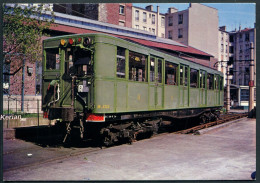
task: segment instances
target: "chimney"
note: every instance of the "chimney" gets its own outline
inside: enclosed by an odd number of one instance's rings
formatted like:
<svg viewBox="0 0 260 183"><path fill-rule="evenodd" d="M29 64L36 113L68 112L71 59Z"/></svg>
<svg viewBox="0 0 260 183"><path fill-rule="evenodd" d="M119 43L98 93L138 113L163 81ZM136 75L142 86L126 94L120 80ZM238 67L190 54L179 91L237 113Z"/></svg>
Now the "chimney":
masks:
<svg viewBox="0 0 260 183"><path fill-rule="evenodd" d="M169 14L174 13L178 12L178 9L174 8L175 7L171 7L169 8L168 9L168 13L171 13Z"/></svg>
<svg viewBox="0 0 260 183"><path fill-rule="evenodd" d="M145 9L149 11L153 11L153 5L149 5L148 7L147 5Z"/></svg>
<svg viewBox="0 0 260 183"><path fill-rule="evenodd" d="M220 29L218 30L222 31L226 31L226 26L222 26L218 28Z"/></svg>

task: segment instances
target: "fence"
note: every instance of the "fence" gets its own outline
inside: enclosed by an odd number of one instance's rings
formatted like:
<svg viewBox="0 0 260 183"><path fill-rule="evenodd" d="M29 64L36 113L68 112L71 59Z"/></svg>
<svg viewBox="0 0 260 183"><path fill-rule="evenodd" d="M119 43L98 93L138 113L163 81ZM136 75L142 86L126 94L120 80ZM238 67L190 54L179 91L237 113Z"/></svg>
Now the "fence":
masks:
<svg viewBox="0 0 260 183"><path fill-rule="evenodd" d="M3 101L3 112L5 115L16 114L35 114L40 113L38 114L42 115L41 106L41 97L36 96L31 97L27 97L23 99L20 97L4 96Z"/></svg>

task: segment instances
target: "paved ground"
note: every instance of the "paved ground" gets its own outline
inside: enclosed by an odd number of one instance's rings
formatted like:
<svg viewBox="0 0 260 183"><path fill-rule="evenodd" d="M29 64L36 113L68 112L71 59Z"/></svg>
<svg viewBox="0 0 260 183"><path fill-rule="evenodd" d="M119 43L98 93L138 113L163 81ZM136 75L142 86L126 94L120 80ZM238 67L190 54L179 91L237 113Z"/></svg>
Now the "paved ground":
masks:
<svg viewBox="0 0 260 183"><path fill-rule="evenodd" d="M53 162L29 169L22 169L18 171L3 172L4 180L105 180L251 180L251 175L256 169L256 120L245 118L241 121L230 125L207 133L202 135L187 135L167 134L136 142L131 145L123 145L101 150L100 151L69 158L65 160ZM9 140L5 140L4 148L10 150L12 145Z"/></svg>

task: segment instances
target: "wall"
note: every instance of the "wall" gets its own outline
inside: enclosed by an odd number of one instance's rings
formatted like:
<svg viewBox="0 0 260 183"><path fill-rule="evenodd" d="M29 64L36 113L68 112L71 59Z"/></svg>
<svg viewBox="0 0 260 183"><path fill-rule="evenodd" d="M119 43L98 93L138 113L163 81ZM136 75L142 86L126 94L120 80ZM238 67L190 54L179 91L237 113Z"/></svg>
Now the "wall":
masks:
<svg viewBox="0 0 260 183"><path fill-rule="evenodd" d="M188 10L189 12L189 20L188 45L189 45L206 52L213 55L216 58L218 58L218 13L217 9L216 9L209 7L196 3L191 3L191 4Z"/></svg>

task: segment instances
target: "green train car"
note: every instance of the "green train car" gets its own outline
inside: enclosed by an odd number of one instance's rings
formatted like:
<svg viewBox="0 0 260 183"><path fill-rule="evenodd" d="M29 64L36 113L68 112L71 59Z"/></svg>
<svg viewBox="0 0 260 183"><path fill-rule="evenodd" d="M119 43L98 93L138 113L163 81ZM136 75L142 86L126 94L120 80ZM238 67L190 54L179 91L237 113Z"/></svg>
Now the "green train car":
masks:
<svg viewBox="0 0 260 183"><path fill-rule="evenodd" d="M55 37L44 40L43 45L43 67L42 108L44 112L44 117L51 119L56 119L62 124L66 125L68 135L73 127L79 129L79 133L82 138L86 135L93 133L92 127L98 127L100 133L105 143L109 144L122 138L134 139L136 135L141 131L156 131L161 118L180 118L199 117L203 122L212 120L218 118L219 110L223 105L224 101L223 78L223 74L213 69L171 55L167 53L122 39L104 34L77 34L73 35Z"/></svg>

